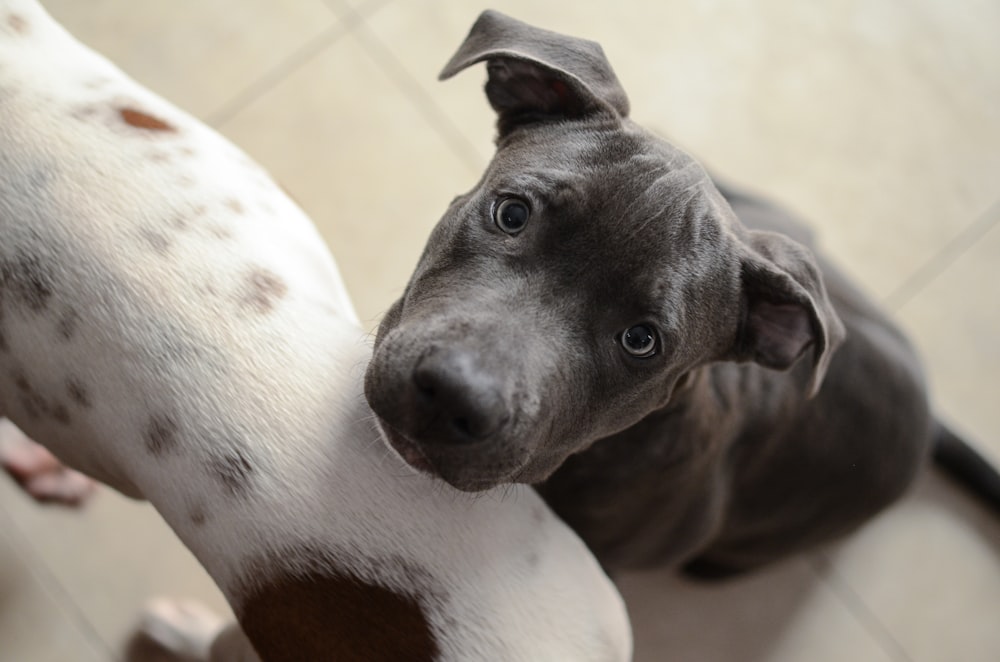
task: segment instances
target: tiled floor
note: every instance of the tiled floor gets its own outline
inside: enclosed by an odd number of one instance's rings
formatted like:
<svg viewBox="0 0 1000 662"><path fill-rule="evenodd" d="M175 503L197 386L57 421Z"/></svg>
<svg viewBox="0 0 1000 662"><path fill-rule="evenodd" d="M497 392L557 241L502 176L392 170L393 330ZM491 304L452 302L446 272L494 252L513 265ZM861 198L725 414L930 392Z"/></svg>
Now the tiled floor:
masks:
<svg viewBox="0 0 1000 662"><path fill-rule="evenodd" d="M939 410L1000 463L1000 229L1000 5L990 0L832 0L811 3L776 0L621 0L611 3L497 0L493 6L533 23L601 41L631 97L635 118L678 141L722 174L781 199L813 221L828 251L893 310L925 355ZM491 152L492 120L480 91L481 69L440 84L435 77L481 8L463 0L90 0L48 0L50 11L83 40L106 54L141 81L216 126L267 166L313 216L330 244L364 319L373 324L402 287L432 225L453 195L470 188ZM622 579L636 629L638 661L783 661L993 662L1000 659L1000 523L931 473L908 498L844 543L736 582L712 587L691 585L663 572ZM222 601L203 573L148 506L128 502L106 490L81 514L37 507L0 480L0 662L120 660L125 636L143 599L157 593L199 596L220 607Z"/></svg>

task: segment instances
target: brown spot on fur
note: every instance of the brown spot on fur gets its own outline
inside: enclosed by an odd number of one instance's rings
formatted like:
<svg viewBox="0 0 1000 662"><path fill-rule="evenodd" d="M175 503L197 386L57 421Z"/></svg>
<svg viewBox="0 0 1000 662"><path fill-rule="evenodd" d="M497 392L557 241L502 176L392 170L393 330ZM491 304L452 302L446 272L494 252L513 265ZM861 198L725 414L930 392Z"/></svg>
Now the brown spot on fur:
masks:
<svg viewBox="0 0 1000 662"><path fill-rule="evenodd" d="M147 449L154 455L161 455L166 452L174 449L178 444L178 428L176 423L169 417L162 415L151 415L146 431L145 436Z"/></svg>
<svg viewBox="0 0 1000 662"><path fill-rule="evenodd" d="M41 311L46 307L51 296L54 285L52 277L37 257L23 254L17 254L12 261L0 262L0 289L8 288L16 299L33 311Z"/></svg>
<svg viewBox="0 0 1000 662"><path fill-rule="evenodd" d="M90 408L92 405L89 395L84 385L74 378L69 378L66 382L66 390L71 400L83 408Z"/></svg>
<svg viewBox="0 0 1000 662"><path fill-rule="evenodd" d="M121 108L119 111L121 118L129 125L138 128L152 131L175 132L175 128L164 121L143 112L130 108Z"/></svg>
<svg viewBox="0 0 1000 662"><path fill-rule="evenodd" d="M221 482L230 496L238 496L244 494L249 488L250 481L256 469L246 456L245 452L239 449L232 449L210 461L209 467L212 472Z"/></svg>
<svg viewBox="0 0 1000 662"><path fill-rule="evenodd" d="M260 313L266 313L271 311L279 300L287 293L287 285L274 273L262 268L252 270L247 279L248 285L248 292L245 298L245 303Z"/></svg>
<svg viewBox="0 0 1000 662"><path fill-rule="evenodd" d="M57 332L63 340L68 341L72 339L75 334L80 315L73 308L68 308L57 324Z"/></svg>
<svg viewBox="0 0 1000 662"><path fill-rule="evenodd" d="M7 17L7 23L16 33L23 35L28 32L28 23L24 18L16 14L9 14Z"/></svg>
<svg viewBox="0 0 1000 662"><path fill-rule="evenodd" d="M153 230L146 228L139 230L142 237L155 252L161 255L166 255L170 248L171 244L170 240L162 234Z"/></svg>
<svg viewBox="0 0 1000 662"><path fill-rule="evenodd" d="M225 206L232 210L234 212L238 214L243 214L245 211L244 207L241 202L235 199L229 199L225 202Z"/></svg>
<svg viewBox="0 0 1000 662"><path fill-rule="evenodd" d="M36 392L34 388L25 375L19 372L16 372L11 375L18 392L18 398L21 405L28 417L32 419L39 419L44 415L49 414L49 408L48 404L42 396Z"/></svg>
<svg viewBox="0 0 1000 662"><path fill-rule="evenodd" d="M541 525L545 523L548 517L548 511L543 505L537 505L532 508L531 515L533 520L537 525Z"/></svg>
<svg viewBox="0 0 1000 662"><path fill-rule="evenodd" d="M527 551L525 558L525 564L529 570L533 571L537 569L540 563L540 557L538 551L535 549L531 549Z"/></svg>
<svg viewBox="0 0 1000 662"><path fill-rule="evenodd" d="M24 393L32 392L33 388L27 379L26 376L21 373L15 373L13 376L14 383L18 390Z"/></svg>
<svg viewBox="0 0 1000 662"><path fill-rule="evenodd" d="M203 526L207 520L207 513L202 505L192 506L190 510L189 515L191 522L196 526Z"/></svg>
<svg viewBox="0 0 1000 662"><path fill-rule="evenodd" d="M19 399L22 407L29 418L36 420L40 418L44 412L44 403L37 394L32 393L30 394L21 394Z"/></svg>
<svg viewBox="0 0 1000 662"><path fill-rule="evenodd" d="M53 406L51 413L54 420L64 425L68 425L71 421L70 415L68 410L63 404L58 403Z"/></svg>
<svg viewBox="0 0 1000 662"><path fill-rule="evenodd" d="M188 146L183 146L178 149L179 153L183 155L188 157L192 156L196 153L194 149Z"/></svg>
<svg viewBox="0 0 1000 662"><path fill-rule="evenodd" d="M249 592L239 611L239 623L262 658L271 662L298 662L302 660L336 660L340 662L432 662L440 658L440 650L427 617L416 599L334 569L317 569L300 574L284 572Z"/></svg>

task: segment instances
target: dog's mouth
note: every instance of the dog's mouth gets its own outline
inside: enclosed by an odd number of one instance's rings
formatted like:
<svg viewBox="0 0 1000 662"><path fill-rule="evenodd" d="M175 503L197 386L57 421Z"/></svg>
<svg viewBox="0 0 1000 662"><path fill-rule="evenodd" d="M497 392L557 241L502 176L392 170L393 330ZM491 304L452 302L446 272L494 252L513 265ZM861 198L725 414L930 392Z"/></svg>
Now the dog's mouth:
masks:
<svg viewBox="0 0 1000 662"><path fill-rule="evenodd" d="M391 449L405 462L419 472L431 475L437 475L434 467L416 443L392 427L379 417L378 422Z"/></svg>

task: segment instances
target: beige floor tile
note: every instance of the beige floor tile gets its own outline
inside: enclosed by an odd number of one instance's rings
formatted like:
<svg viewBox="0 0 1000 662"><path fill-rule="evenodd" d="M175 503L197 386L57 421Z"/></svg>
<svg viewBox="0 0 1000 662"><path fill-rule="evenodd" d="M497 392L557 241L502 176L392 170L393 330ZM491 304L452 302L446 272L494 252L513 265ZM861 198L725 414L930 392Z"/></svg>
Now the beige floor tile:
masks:
<svg viewBox="0 0 1000 662"><path fill-rule="evenodd" d="M199 1L149 0L134 2L127 0L42 0L50 13L82 41L104 54L138 80L193 114L203 118L226 106L231 99L310 41L336 31L337 19L322 0L204 0Z"/></svg>
<svg viewBox="0 0 1000 662"><path fill-rule="evenodd" d="M120 652L133 628L141 608L148 599L157 596L198 598L220 613L230 613L220 593L200 566L148 504L130 501L105 488L81 511L37 506L18 491L12 482L0 475L0 502L16 529L24 535L30 560L46 570L109 650ZM32 655L11 660L35 662ZM60 660L77 659L69 655ZM0 660L7 660L0 651Z"/></svg>
<svg viewBox="0 0 1000 662"><path fill-rule="evenodd" d="M72 604L66 604L61 598L58 587L54 587L46 569L40 566L21 545L23 541L6 514L0 508L0 660L7 662L101 662L107 660L107 654L99 641L95 641Z"/></svg>
<svg viewBox="0 0 1000 662"><path fill-rule="evenodd" d="M847 661L888 662L894 659L858 621L824 583L819 581L804 559L796 559L742 579L716 584L690 583L668 572L638 573L621 577L618 582L628 604L636 639L636 662L843 662Z"/></svg>
<svg viewBox="0 0 1000 662"><path fill-rule="evenodd" d="M908 653L913 662L996 662L1000 646L1000 526L995 515L989 514L935 474L929 473L921 480L915 494L875 520L830 553L834 569Z"/></svg>
<svg viewBox="0 0 1000 662"><path fill-rule="evenodd" d="M720 1L578 3L571 13L558 3L499 0L490 5L529 22L601 42L631 98L636 120L673 138L718 171L787 202L820 228L826 246L877 295L886 295L1000 193L1000 60L993 27L1000 24L1000 5L983 0L927 0L903 4L887 1L819 3ZM378 39L392 47L401 63L484 156L490 154L491 119L479 88L485 76L481 68L442 84L434 78L465 34L479 9L460 0L416 0L385 5L369 19Z"/></svg>
<svg viewBox="0 0 1000 662"><path fill-rule="evenodd" d="M261 162L292 194L316 222L333 251L363 321L376 319L401 293L431 229L455 194L471 187L477 174L459 160L423 117L418 106L398 90L352 36L337 43L222 127L223 131Z"/></svg>
<svg viewBox="0 0 1000 662"><path fill-rule="evenodd" d="M996 383L1000 369L1000 292L1000 197L998 204L984 220L993 223L992 229L956 262L898 310L898 317L909 331L925 360L932 390L942 415L986 451L1000 465L1000 386Z"/></svg>

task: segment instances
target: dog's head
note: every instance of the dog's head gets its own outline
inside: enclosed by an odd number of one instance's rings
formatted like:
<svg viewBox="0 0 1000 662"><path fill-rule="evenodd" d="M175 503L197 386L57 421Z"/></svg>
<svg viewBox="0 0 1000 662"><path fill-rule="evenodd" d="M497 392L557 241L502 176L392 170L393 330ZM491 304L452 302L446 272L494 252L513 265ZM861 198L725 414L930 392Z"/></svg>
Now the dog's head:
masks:
<svg viewBox="0 0 1000 662"><path fill-rule="evenodd" d="M437 474L459 489L480 490L505 482L539 482L551 474L568 456L664 407L692 369L713 361L755 361L770 368L786 369L812 348L811 392L817 388L842 329L827 299L817 267L807 250L783 236L743 229L700 165L682 152L629 121L627 98L598 44L537 29L494 12L484 12L441 76L446 78L475 63L487 61L486 95L498 115L499 138L496 154L476 188L454 200L435 229L405 293L384 317L366 379L366 395L393 447L412 465Z"/></svg>

